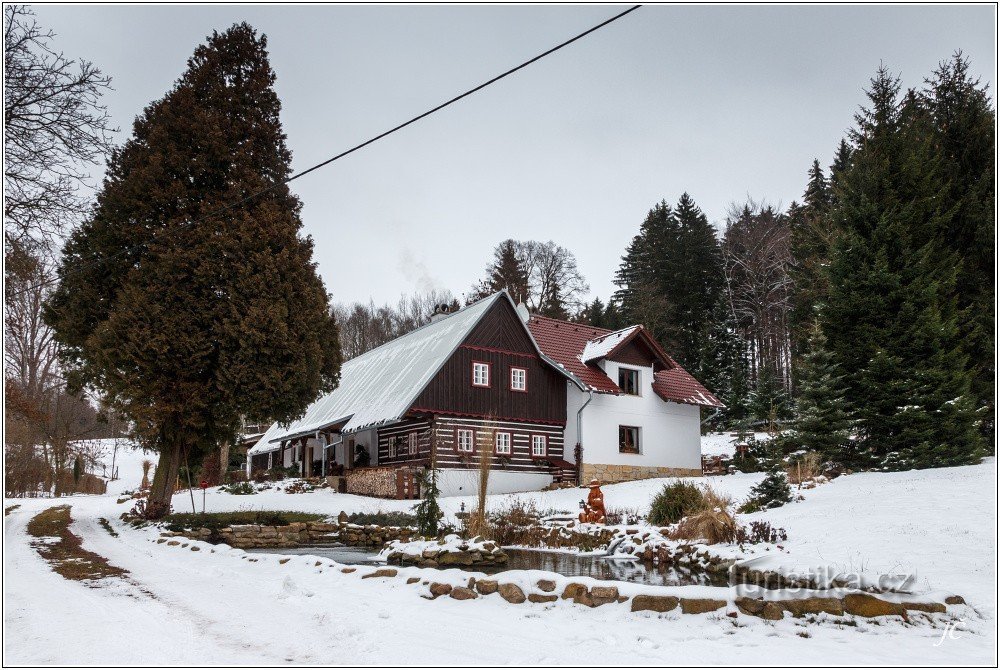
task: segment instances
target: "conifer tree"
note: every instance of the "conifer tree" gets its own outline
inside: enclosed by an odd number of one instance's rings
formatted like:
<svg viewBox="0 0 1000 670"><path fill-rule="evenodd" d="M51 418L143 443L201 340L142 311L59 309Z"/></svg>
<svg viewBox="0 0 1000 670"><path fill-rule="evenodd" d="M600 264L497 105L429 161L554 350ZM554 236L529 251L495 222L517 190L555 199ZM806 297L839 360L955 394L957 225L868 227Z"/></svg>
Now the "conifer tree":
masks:
<svg viewBox="0 0 1000 670"><path fill-rule="evenodd" d="M973 462L982 451L966 356L963 351L955 284L959 258L940 242L948 233L954 211L940 207L946 182L940 152L933 141L929 115L912 91L901 98L898 79L882 68L867 91L871 104L857 115L850 166L842 174L833 215L838 231L829 271L831 291L821 317L831 352L845 375L856 421L858 446L883 468L928 467Z"/></svg>
<svg viewBox="0 0 1000 670"><path fill-rule="evenodd" d="M312 241L300 237L300 202L283 182L292 172L264 38L244 22L212 36L194 52L183 75L163 98L150 104L135 121L131 138L112 156L92 217L73 233L63 252L59 284L47 311L76 387L93 386L104 394L107 406L130 419L140 443L160 452L146 513L155 518L168 511L178 470L233 437L245 419L251 423L293 420L322 392L335 387L340 367L338 332L330 311L329 300L312 258Z"/></svg>
<svg viewBox="0 0 1000 670"><path fill-rule="evenodd" d="M486 297L502 290L507 290L515 303L527 302L529 297L529 275L517 242L511 238L500 243L494 250L494 259L487 268L487 276L473 292L470 302Z"/></svg>
<svg viewBox="0 0 1000 670"><path fill-rule="evenodd" d="M826 339L817 320L811 330L808 351L803 357L799 374L798 395L794 404L794 418L790 425L790 440L795 448L819 452L823 458L857 466L849 450L851 421L844 385L844 378L826 346Z"/></svg>

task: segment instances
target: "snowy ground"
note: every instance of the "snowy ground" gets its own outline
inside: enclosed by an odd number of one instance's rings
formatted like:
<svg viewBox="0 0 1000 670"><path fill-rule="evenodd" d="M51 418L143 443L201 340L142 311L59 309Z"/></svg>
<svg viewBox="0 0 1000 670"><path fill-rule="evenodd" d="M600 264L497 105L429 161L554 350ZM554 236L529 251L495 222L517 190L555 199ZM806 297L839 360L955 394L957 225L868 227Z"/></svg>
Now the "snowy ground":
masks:
<svg viewBox="0 0 1000 670"><path fill-rule="evenodd" d="M550 605L509 605L495 596L467 602L420 599L426 587L401 580L359 579L312 557L298 555L282 565L275 556L254 555L254 563L240 550L197 551L155 544L156 531L131 529L117 518L131 503L115 504L116 493L139 484L141 453L118 453L122 480L109 484L109 495L4 502L22 505L4 518L4 664L590 664L996 664L996 466L993 458L979 466L887 474L851 474L804 493L804 501L756 515L788 530L785 551L761 552L764 562L789 570L827 566L870 573L916 571L921 588L961 593L970 605L958 611L963 621L950 637L941 626L884 620L862 621L856 628L823 624L804 627L791 617L774 624L742 616L735 621L724 616L630 613L624 605L588 609L563 601ZM51 571L29 544L24 526L41 508L71 503L74 531L84 539L84 546L131 572L126 580L104 580L97 589L66 580ZM300 495L271 491L251 496L231 496L212 489L206 499L208 510L249 509L307 510L325 513L409 510L413 502L375 500L322 490ZM607 506L647 510L651 496L666 480L652 480L604 487ZM502 505L512 497L532 498L540 509L577 510L583 491L570 490L491 497L491 505ZM760 478L759 474L706 478L712 485L740 500ZM472 502L470 498L447 498L442 503L449 515ZM174 497L175 511L191 509L187 491ZM100 517L109 519L120 536L113 537L97 523Z"/></svg>

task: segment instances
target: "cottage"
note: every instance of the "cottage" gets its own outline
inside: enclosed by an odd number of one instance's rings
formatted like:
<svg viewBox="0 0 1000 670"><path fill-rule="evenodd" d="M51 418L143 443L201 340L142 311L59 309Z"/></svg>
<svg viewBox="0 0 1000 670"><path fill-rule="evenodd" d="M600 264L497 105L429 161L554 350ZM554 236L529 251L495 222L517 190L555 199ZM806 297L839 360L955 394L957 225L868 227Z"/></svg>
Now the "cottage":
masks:
<svg viewBox="0 0 1000 670"><path fill-rule="evenodd" d="M718 406L718 401L665 354L640 325L617 333L530 315L523 306L516 307L504 291L449 314L440 310L429 324L344 363L338 388L313 403L300 419L288 425L272 424L249 451L248 470L293 466L304 476L334 476L346 492L393 497L418 497L420 473L434 463L443 495L473 494L476 490L482 458L490 460L489 490L493 493L536 490L556 481L574 481L595 476L612 481L670 474L700 475L699 405Z"/></svg>

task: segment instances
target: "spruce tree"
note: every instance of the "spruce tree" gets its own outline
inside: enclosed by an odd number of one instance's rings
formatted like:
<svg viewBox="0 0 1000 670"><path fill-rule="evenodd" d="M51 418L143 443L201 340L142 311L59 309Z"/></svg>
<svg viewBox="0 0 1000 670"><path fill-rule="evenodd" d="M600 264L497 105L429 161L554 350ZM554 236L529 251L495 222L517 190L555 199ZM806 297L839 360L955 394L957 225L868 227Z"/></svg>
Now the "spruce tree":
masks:
<svg viewBox="0 0 1000 670"><path fill-rule="evenodd" d="M794 416L787 439L796 450L803 449L819 452L823 458L857 466L849 450L851 421L844 383L844 378L826 345L826 339L818 322L814 322L810 335L808 351L803 357L799 373L798 395L794 403Z"/></svg>
<svg viewBox="0 0 1000 670"><path fill-rule="evenodd" d="M940 155L925 108L912 92L901 98L898 79L881 68L868 91L870 105L857 114L850 165L841 175L833 218L838 230L829 270L831 290L821 318L830 349L845 376L856 421L858 444L880 467L898 469L974 462L982 450L966 357L963 351L955 283L959 258L940 242L948 233L954 211L940 206L946 182Z"/></svg>
<svg viewBox="0 0 1000 670"><path fill-rule="evenodd" d="M486 297L502 290L507 290L515 303L527 302L529 297L529 275L523 259L520 254L518 243L512 239L507 239L497 245L494 251L494 259L487 268L487 277L473 291L470 302Z"/></svg>
<svg viewBox="0 0 1000 670"><path fill-rule="evenodd" d="M741 422L749 424L750 408L749 372L745 343L738 333L735 319L724 294L717 299L712 313L711 323L702 352L702 359L694 374L725 405L711 423L715 426L734 426Z"/></svg>
<svg viewBox="0 0 1000 670"><path fill-rule="evenodd" d="M92 217L73 233L63 252L59 284L47 312L76 387L94 386L105 395L106 405L129 419L141 444L160 452L147 510L151 518L167 513L178 471L234 437L243 422L291 421L321 392L331 390L339 377L340 357L338 334L325 290L312 259L312 241L299 237L301 204L283 182L291 174L289 153L279 118L280 107L264 38L244 23L212 36L190 57L186 71L164 97L150 104L134 123L131 138L112 156Z"/></svg>

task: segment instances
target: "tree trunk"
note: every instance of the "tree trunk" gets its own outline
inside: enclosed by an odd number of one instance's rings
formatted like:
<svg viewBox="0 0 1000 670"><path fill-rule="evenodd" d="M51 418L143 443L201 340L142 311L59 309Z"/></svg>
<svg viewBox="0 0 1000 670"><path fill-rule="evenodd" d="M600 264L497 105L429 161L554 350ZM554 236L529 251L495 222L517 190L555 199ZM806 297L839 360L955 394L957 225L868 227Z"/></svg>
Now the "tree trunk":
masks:
<svg viewBox="0 0 1000 670"><path fill-rule="evenodd" d="M227 482L228 465L229 461L230 444L228 440L224 440L220 449L220 461L219 484L224 486Z"/></svg>
<svg viewBox="0 0 1000 670"><path fill-rule="evenodd" d="M158 519L169 513L174 488L182 458L181 450L182 446L179 441L172 444L167 445L160 451L158 462L146 504L146 517L150 519Z"/></svg>

